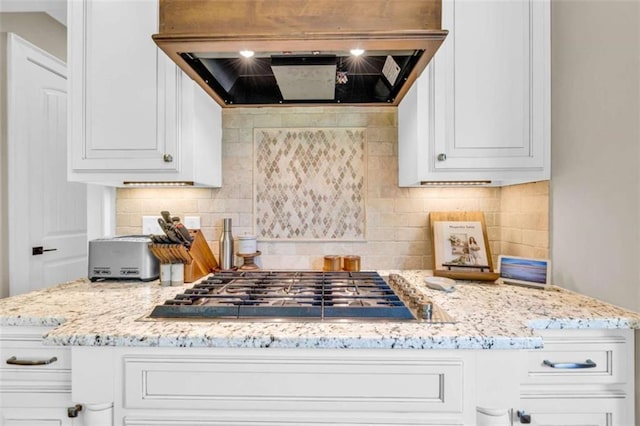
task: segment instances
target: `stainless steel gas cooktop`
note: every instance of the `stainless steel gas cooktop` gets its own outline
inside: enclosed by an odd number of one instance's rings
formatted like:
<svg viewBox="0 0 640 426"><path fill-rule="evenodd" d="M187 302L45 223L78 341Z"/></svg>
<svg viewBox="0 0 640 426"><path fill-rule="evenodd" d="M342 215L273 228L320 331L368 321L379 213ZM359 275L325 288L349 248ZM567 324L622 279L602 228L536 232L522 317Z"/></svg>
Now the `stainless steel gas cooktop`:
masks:
<svg viewBox="0 0 640 426"><path fill-rule="evenodd" d="M161 305L156 306L149 318L197 319L293 320L297 321L382 320L409 321L419 319L431 319L431 306L427 303L422 304L414 297L403 294L405 302L377 272L264 271L223 271L212 274Z"/></svg>

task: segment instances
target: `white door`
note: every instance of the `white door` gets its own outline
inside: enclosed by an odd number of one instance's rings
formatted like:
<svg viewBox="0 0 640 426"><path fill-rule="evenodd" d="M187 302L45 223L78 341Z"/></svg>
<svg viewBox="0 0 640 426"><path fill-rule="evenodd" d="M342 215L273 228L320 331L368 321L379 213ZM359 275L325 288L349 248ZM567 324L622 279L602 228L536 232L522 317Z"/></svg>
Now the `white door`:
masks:
<svg viewBox="0 0 640 426"><path fill-rule="evenodd" d="M8 63L8 185L10 295L18 294L86 276L87 268L86 205L86 185L67 182L67 92L66 67L63 62L10 33L7 41Z"/></svg>

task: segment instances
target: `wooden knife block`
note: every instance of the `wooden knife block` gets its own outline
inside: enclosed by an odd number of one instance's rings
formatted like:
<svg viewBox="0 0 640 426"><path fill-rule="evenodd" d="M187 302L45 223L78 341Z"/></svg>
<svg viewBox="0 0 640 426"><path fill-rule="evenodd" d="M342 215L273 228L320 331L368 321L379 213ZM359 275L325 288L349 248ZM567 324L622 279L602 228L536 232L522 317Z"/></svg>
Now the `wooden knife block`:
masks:
<svg viewBox="0 0 640 426"><path fill-rule="evenodd" d="M189 249L180 244L163 244L155 243L149 244L150 251L162 263L184 263L184 281L188 283L193 282L214 271L218 266L217 262L201 230L190 230L189 233L194 238Z"/></svg>

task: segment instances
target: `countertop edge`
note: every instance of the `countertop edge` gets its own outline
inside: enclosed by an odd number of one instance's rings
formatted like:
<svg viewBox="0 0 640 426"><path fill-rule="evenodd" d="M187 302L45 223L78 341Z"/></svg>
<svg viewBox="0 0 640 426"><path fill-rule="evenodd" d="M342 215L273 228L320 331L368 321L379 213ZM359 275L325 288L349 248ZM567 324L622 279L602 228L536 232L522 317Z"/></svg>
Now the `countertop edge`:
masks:
<svg viewBox="0 0 640 426"><path fill-rule="evenodd" d="M176 347L221 348L267 348L296 349L394 349L479 350L539 349L544 347L542 337L536 336L527 337L477 336L466 336L431 338L328 338L277 339L271 336L246 338L242 339L218 338L194 338L186 336L157 336L141 339L130 336L126 337L95 335L65 337L44 335L43 340L45 345L66 346L105 347L113 346L124 347Z"/></svg>

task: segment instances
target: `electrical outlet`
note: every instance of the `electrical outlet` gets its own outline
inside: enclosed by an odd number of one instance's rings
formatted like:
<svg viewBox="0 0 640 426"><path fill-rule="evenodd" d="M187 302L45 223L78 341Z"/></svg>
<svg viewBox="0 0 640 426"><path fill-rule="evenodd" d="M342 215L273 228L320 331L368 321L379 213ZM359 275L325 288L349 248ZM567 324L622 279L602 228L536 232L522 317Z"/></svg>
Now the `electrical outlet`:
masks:
<svg viewBox="0 0 640 426"><path fill-rule="evenodd" d="M161 216L142 216L142 233L145 235L153 234L160 235L165 234L158 223L158 218Z"/></svg>
<svg viewBox="0 0 640 426"><path fill-rule="evenodd" d="M196 230L194 229L199 229L201 228L200 217L198 216L185 216L184 220L184 224L186 228Z"/></svg>

